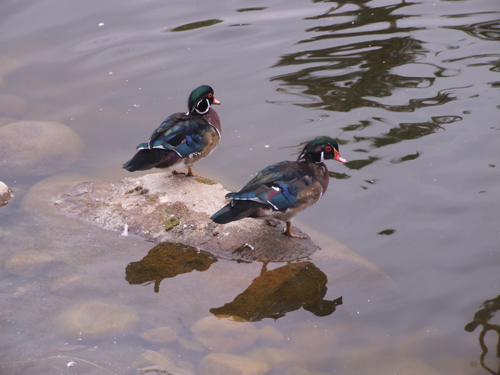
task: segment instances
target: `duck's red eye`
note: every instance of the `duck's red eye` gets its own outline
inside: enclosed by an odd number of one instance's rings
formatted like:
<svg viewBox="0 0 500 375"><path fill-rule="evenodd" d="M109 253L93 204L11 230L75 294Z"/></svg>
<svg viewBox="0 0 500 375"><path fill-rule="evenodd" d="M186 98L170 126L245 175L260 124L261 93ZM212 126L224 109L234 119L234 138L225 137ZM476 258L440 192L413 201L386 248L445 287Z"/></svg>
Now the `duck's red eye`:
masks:
<svg viewBox="0 0 500 375"><path fill-rule="evenodd" d="M332 147L328 145L328 146L325 147L325 151L327 152L331 152L332 151Z"/></svg>
<svg viewBox="0 0 500 375"><path fill-rule="evenodd" d="M210 92L208 95L209 98L212 98L213 96L212 92L211 94Z"/></svg>

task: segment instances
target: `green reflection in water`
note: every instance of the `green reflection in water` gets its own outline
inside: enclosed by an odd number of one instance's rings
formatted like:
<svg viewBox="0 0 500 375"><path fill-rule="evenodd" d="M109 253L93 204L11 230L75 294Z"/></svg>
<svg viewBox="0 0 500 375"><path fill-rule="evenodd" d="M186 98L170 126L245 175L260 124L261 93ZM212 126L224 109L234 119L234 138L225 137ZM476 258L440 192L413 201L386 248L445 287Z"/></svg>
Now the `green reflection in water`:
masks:
<svg viewBox="0 0 500 375"><path fill-rule="evenodd" d="M172 29L166 30L168 31L175 32L179 32L193 30L200 28L207 27L223 22L223 20L217 19L211 19L209 20L201 21L190 23L176 27Z"/></svg>

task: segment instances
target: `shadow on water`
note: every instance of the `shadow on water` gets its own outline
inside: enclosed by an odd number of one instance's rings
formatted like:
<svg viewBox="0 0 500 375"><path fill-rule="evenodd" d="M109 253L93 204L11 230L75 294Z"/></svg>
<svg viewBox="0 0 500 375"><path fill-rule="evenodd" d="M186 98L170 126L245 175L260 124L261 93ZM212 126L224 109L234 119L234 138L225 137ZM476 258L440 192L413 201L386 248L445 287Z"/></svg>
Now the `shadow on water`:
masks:
<svg viewBox="0 0 500 375"><path fill-rule="evenodd" d="M277 319L283 317L289 312L303 308L317 316L327 316L333 313L338 305L342 305L342 297L332 300L323 299L327 291L327 276L311 262L290 263L278 268L268 271L267 264L263 264L260 275L252 281L251 285L231 302L221 307L209 309L213 315L228 315L240 317L248 321L259 321L265 318ZM147 285L154 282L154 292L158 294L161 280L194 271L206 271L218 260L208 252L184 244L166 242L158 245L151 249L141 261L130 263L126 268L126 280L131 284Z"/></svg>
<svg viewBox="0 0 500 375"><path fill-rule="evenodd" d="M500 311L500 295L495 298L490 300L487 300L482 304L483 308L475 313L473 320L463 328L468 332L473 332L480 324L483 328L479 334L479 342L482 352L480 356L480 363L483 368L493 375L500 375L500 326L497 324L490 323L495 314ZM495 332L497 336L496 353L496 357L498 361L497 370L494 370L486 364L486 355L488 352L488 348L485 339L486 334L491 331Z"/></svg>

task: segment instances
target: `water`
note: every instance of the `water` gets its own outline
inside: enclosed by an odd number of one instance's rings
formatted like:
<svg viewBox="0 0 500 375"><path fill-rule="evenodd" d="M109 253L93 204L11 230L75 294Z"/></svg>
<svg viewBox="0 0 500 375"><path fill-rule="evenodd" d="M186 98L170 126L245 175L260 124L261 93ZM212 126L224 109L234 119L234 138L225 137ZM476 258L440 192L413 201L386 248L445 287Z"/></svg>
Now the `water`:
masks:
<svg viewBox="0 0 500 375"><path fill-rule="evenodd" d="M484 303L500 295L498 244L500 240L498 150L499 127L500 5L494 0L438 1L259 2L254 4L217 2L198 3L149 1L145 2L90 1L77 3L55 0L24 2L9 0L0 5L0 54L23 65L3 76L0 92L25 100L23 109L3 108L2 118L60 121L82 136L86 148L74 165L47 175L0 176L3 181L16 190L15 201L0 210L0 264L22 249L50 253L58 265L16 277L0 267L0 331L1 371L7 373L135 373L140 352L159 349L139 338L141 333L155 327L174 326L180 338L191 340L191 326L243 292L259 274L261 265L218 261L202 272L194 271L163 280L158 294L151 286L130 285L125 279L126 265L143 259L154 244L74 223L43 221L33 209L23 210L24 195L35 183L53 175L76 173L94 179L116 180L129 175L119 167L169 113L184 110L188 93L199 84L211 84L223 106L217 108L222 121L223 138L217 150L200 164L200 173L217 179L230 189L239 189L256 171L273 162L296 158L301 143L318 135L331 135L339 140L341 154L350 164L330 163L332 182L321 202L299 216L297 222L333 237L380 268L389 278L389 285L366 284L362 274L353 276L320 252L309 261L328 277L326 298L332 300L342 295L344 303L330 315L321 318L303 309L291 311L284 317L252 323L258 330L270 326L283 336L283 341L255 343L243 353L271 345L291 352L304 362L300 367L321 373L362 374L402 373L481 374L499 372L499 355L494 353L499 334L489 330L484 339L489 351L481 362L480 326L471 333L464 329ZM53 317L72 304L89 299L116 301L140 312L135 327L118 336L82 341L59 330ZM172 345L162 352L195 375L206 353ZM492 317L488 322L498 327L498 304L489 303ZM75 283L59 290L54 283L73 275ZM55 356L79 357L77 366L65 367L72 359ZM275 365L269 373L281 373L284 365Z"/></svg>

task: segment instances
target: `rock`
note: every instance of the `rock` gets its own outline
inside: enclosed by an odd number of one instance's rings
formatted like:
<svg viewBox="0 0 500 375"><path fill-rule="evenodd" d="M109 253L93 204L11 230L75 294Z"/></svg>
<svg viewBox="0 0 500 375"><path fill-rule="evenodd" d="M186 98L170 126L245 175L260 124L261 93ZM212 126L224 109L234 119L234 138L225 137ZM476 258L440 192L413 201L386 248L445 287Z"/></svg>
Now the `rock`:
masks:
<svg viewBox="0 0 500 375"><path fill-rule="evenodd" d="M182 369L176 366L175 363L166 356L158 352L151 350L147 350L139 356L139 358L133 363L132 367L140 367L140 374L149 375L159 374L182 375L192 375L192 373L184 369Z"/></svg>
<svg viewBox="0 0 500 375"><path fill-rule="evenodd" d="M4 56L0 56L0 87L3 87L5 83L4 82L4 76L10 72L15 70L21 67L22 63L19 61Z"/></svg>
<svg viewBox="0 0 500 375"><path fill-rule="evenodd" d="M127 223L129 232L155 242L176 242L203 249L221 257L249 261L290 261L310 255L319 249L310 239L291 238L281 235L284 225L277 229L266 224L263 220L246 219L221 226L212 222L209 217L226 203L224 197L227 192L220 184L207 184L206 179L202 179L162 173L157 173L135 178L128 178L114 183L104 182L81 183L68 191L63 191L52 199L53 205L65 215L82 219L100 226L122 232ZM178 219L178 225L171 226L172 218ZM169 225L167 232L166 221ZM296 227L295 231L300 232Z"/></svg>
<svg viewBox="0 0 500 375"><path fill-rule="evenodd" d="M147 350L141 354L137 360L133 363L133 367L139 367L150 366L159 367L167 369L176 367L174 362L165 356L155 351L151 350Z"/></svg>
<svg viewBox="0 0 500 375"><path fill-rule="evenodd" d="M19 117L26 113L27 108L27 104L25 100L19 97L14 96L5 94L0 94L0 115L5 116L15 117Z"/></svg>
<svg viewBox="0 0 500 375"><path fill-rule="evenodd" d="M223 353L214 353L206 356L199 362L199 375L206 375L220 374L229 375L256 375L265 374L269 372L271 368L268 364L251 358Z"/></svg>
<svg viewBox="0 0 500 375"><path fill-rule="evenodd" d="M273 367L281 363L293 364L295 366L303 366L304 364L296 354L286 349L267 347L260 347L250 352L247 356L248 357L268 364Z"/></svg>
<svg viewBox="0 0 500 375"><path fill-rule="evenodd" d="M57 122L31 121L22 121L13 123L0 127L0 175L18 176L31 175L42 175L52 173L71 164L84 148L83 141L75 132L65 125Z"/></svg>
<svg viewBox="0 0 500 375"><path fill-rule="evenodd" d="M132 328L138 319L138 313L132 308L121 304L98 300L91 300L77 303L69 307L58 316L55 321L56 326L61 327L71 336L80 338L84 340L94 340L107 335L117 335Z"/></svg>
<svg viewBox="0 0 500 375"><path fill-rule="evenodd" d="M1 181L0 182L0 207L6 205L8 202L12 197L12 195L11 191L6 184Z"/></svg>
<svg viewBox="0 0 500 375"><path fill-rule="evenodd" d="M257 330L252 323L246 322L236 321L224 318L218 318L213 316L209 316L201 319L192 326L191 330L196 341L209 350L216 352L237 353L245 350L252 346L256 340L257 336Z"/></svg>
<svg viewBox="0 0 500 375"><path fill-rule="evenodd" d="M175 330L169 327L158 327L160 328L155 328L148 331L144 332L140 335L142 339L151 344L158 345L166 345L178 339L177 333Z"/></svg>
<svg viewBox="0 0 500 375"><path fill-rule="evenodd" d="M284 341L284 335L279 331L275 328L269 325L266 325L258 330L258 338L264 342L270 344L282 344Z"/></svg>
<svg viewBox="0 0 500 375"><path fill-rule="evenodd" d="M41 252L33 250L24 251L18 252L10 256L5 262L4 266L6 271L12 274L20 276L33 276L37 274L47 267L52 263L53 259L51 255Z"/></svg>

